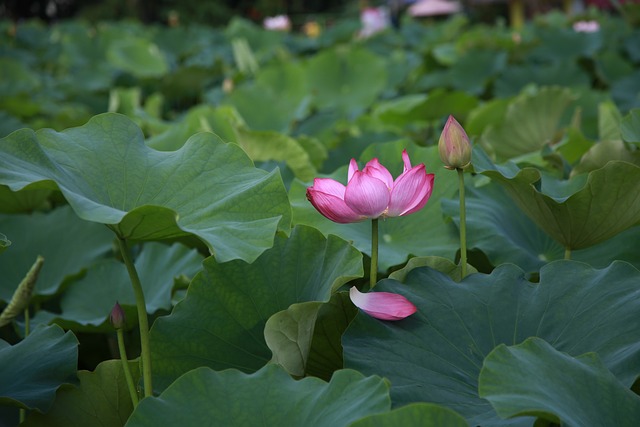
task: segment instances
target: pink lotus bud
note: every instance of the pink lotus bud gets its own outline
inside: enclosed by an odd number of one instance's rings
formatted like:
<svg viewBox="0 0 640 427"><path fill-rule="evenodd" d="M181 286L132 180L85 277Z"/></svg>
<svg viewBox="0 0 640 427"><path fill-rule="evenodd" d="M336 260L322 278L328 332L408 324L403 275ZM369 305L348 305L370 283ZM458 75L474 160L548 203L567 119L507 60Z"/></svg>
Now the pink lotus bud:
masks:
<svg viewBox="0 0 640 427"><path fill-rule="evenodd" d="M463 169L468 166L471 160L472 147L465 131L461 125L456 121L454 117L450 115L441 134L438 145L440 156L447 169Z"/></svg>
<svg viewBox="0 0 640 427"><path fill-rule="evenodd" d="M316 178L313 185L306 190L307 198L320 213L332 221L340 223L349 223L361 221L367 219L384 218L408 215L422 209L432 194L434 175L426 173L424 163L412 167L406 149L402 154L404 165L404 172L394 181L390 172L375 158L368 162L363 170L359 170L355 159L351 159L348 175L348 182L346 186L336 180L325 178Z"/></svg>
<svg viewBox="0 0 640 427"><path fill-rule="evenodd" d="M124 311L121 307L118 302L116 302L111 312L110 317L110 321L112 325L115 329L120 329L124 328L125 324L125 315Z"/></svg>
<svg viewBox="0 0 640 427"><path fill-rule="evenodd" d="M387 292L377 292L361 293L355 286L350 289L350 298L354 305L355 305L369 315L377 319L394 321L401 320L415 313L418 309L411 302L401 295Z"/></svg>

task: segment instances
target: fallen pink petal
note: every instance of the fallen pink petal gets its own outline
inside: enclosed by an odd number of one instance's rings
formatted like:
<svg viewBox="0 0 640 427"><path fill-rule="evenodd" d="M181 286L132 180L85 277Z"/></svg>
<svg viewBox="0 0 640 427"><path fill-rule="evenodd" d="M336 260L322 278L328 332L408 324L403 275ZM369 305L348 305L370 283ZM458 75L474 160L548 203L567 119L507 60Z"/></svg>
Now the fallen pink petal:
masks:
<svg viewBox="0 0 640 427"><path fill-rule="evenodd" d="M417 311L416 306L403 296L398 294L386 292L377 292L361 293L355 286L350 288L350 298L354 305L359 308L372 317L382 320L396 321L401 320L411 315Z"/></svg>

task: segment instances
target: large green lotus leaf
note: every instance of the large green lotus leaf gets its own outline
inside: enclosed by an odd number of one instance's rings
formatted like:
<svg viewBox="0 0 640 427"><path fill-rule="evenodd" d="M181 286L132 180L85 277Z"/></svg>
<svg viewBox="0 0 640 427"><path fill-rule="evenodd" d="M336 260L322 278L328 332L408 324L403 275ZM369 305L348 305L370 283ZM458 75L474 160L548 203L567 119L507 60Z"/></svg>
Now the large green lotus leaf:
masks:
<svg viewBox="0 0 640 427"><path fill-rule="evenodd" d="M316 173L310 154L296 139L280 133L272 131L252 131L242 128L236 128L236 142L241 146L251 159L257 162L273 160L278 161L284 161L298 179L305 181L312 180Z"/></svg>
<svg viewBox="0 0 640 427"><path fill-rule="evenodd" d="M314 376L328 381L335 371L343 368L343 354L341 342L342 335L357 312L356 308L351 301L348 292L338 292L333 294L329 302L323 304L319 310L314 328L312 341L306 365L306 376Z"/></svg>
<svg viewBox="0 0 640 427"><path fill-rule="evenodd" d="M0 269L2 276L0 283L0 300L8 301L38 255L44 256L45 260L33 293L33 297L54 295L65 281L80 273L111 250L113 246L113 234L104 226L79 219L67 205L46 213L40 213L13 215L0 215L0 230L5 231L12 242L11 251L0 258Z"/></svg>
<svg viewBox="0 0 640 427"><path fill-rule="evenodd" d="M418 310L414 315L398 322L383 322L359 312L343 336L345 367L355 369L368 375L377 374L389 379L392 385L391 394L394 406L423 401L445 405L463 415L471 425L503 425L487 401L478 397L478 378L483 360L499 344L513 345L533 336L543 338L557 349L576 356L594 350L618 379L628 387L635 381L640 364L640 348L637 337L640 332L640 321L636 315L640 307L640 271L623 262L615 262L605 269L597 270L585 264L572 261L556 261L541 267L539 283L528 282L523 271L511 263L499 266L489 275L473 273L458 283L438 271L426 267L415 269L408 274L405 285L390 279L379 282L375 291L389 291L403 295L415 304ZM522 420L523 425L532 425L528 420Z"/></svg>
<svg viewBox="0 0 640 427"><path fill-rule="evenodd" d="M466 121L464 123L464 129L470 137L481 135L483 132L489 125L501 123L503 121L510 102L510 98L496 98L486 102L473 109L469 114Z"/></svg>
<svg viewBox="0 0 640 427"><path fill-rule="evenodd" d="M616 103L622 111L630 110L636 108L640 108L640 96L638 95L640 92L640 70L636 69L634 73L613 83L610 88L611 95Z"/></svg>
<svg viewBox="0 0 640 427"><path fill-rule="evenodd" d="M604 37L600 31L590 33L573 31L571 28L562 28L547 26L538 26L537 36L540 40L536 47L532 50L530 54L532 62L539 61L557 62L569 59L574 59L579 56L590 57L602 47Z"/></svg>
<svg viewBox="0 0 640 427"><path fill-rule="evenodd" d="M441 119L449 114L459 118L465 116L478 105L478 99L464 92L451 92L443 90L433 90L428 96L419 94L408 95L397 99L377 103L373 113L374 117L386 124L392 125L401 129L411 124Z"/></svg>
<svg viewBox="0 0 640 427"><path fill-rule="evenodd" d="M168 62L158 47L153 43L145 39L129 35L112 41L107 51L107 60L113 66L141 78L162 76L168 72L169 68Z"/></svg>
<svg viewBox="0 0 640 427"><path fill-rule="evenodd" d="M616 141L621 140L621 126L622 116L613 101L607 99L607 101L599 103L598 108L598 131L599 141Z"/></svg>
<svg viewBox="0 0 640 427"><path fill-rule="evenodd" d="M108 225L119 237L136 240L155 240L193 234L202 239L220 262L238 258L251 261L272 244L277 228L289 228L290 208L281 178L276 171L269 173L255 168L244 152L234 144L226 144L213 134L201 133L189 138L182 148L173 152L158 152L145 146L141 130L129 119L119 114L107 113L93 117L86 125L58 133L49 129L34 132L30 130L17 131L0 141L0 182L15 191L27 186L51 188L55 183L81 218Z"/></svg>
<svg viewBox="0 0 640 427"><path fill-rule="evenodd" d="M303 145L299 140L274 131L253 131L248 129L243 119L233 107L227 106L216 108L205 105L192 108L181 121L164 132L149 139L147 145L156 149L166 151L179 149L187 138L196 133L205 131L212 132L221 137L224 141L237 143L255 163L268 160L284 161L297 177L304 180L312 179L316 171L314 163L318 161L323 161L326 157L326 150L322 144L308 141ZM311 153L320 158L311 158Z"/></svg>
<svg viewBox="0 0 640 427"><path fill-rule="evenodd" d="M354 370L343 370L336 372L329 383L313 377L295 381L277 365L269 364L251 375L232 369L217 372L205 367L192 370L178 379L158 397L147 398L140 402L126 425L132 427L182 425L206 425L214 427L242 427L256 425L275 427L282 426L346 427L352 422L365 416L388 411L390 406L388 386L384 379L376 376L365 377Z"/></svg>
<svg viewBox="0 0 640 427"><path fill-rule="evenodd" d="M135 299L129 277L123 263L109 259L98 263L89 268L83 278L71 284L60 299L61 314L55 316L55 321L63 327L75 330L90 330L95 331L97 327L105 331L113 331L109 321L109 316L115 303L119 302L126 312L128 327L136 324ZM170 246L154 242L148 242L134 262L141 281L145 297L147 311L150 315L160 310L170 310L174 278L181 276L192 277L201 268L202 256L194 249L189 249L177 243Z"/></svg>
<svg viewBox="0 0 640 427"><path fill-rule="evenodd" d="M314 97L314 103L321 110L337 110L343 114L350 115L359 113L371 105L386 87L387 79L385 60L364 49L353 46L342 45L335 48L325 50L312 57L307 64L307 76L310 89Z"/></svg>
<svg viewBox="0 0 640 427"><path fill-rule="evenodd" d="M392 218L379 222L379 269L383 271L392 266L405 263L409 255L436 255L453 259L459 244L459 239L449 225L443 222L439 202L442 198L454 196L458 183L456 174L443 168L438 152L437 147L422 148L404 140L398 142L371 145L360 157L360 168L373 157L378 157L381 163L396 177L402 172L401 152L406 147L413 165L425 162L427 173L435 173L433 194L422 211L403 217ZM370 221L348 224L334 223L317 212L306 198L306 189L309 185L295 180L290 187L290 196L295 223L309 225L318 229L325 235L334 234L352 242L362 253L371 254L371 226ZM345 166L332 174L331 178L346 184L347 170ZM420 234L420 230L424 230L424 234ZM348 164L348 158L343 163Z"/></svg>
<svg viewBox="0 0 640 427"><path fill-rule="evenodd" d="M564 255L564 248L543 231L528 217L518 207L506 191L498 183L491 183L478 188L468 185L465 191L467 215L467 243L469 248L478 248L485 253L493 265L513 263L528 272L536 271L549 261L562 259ZM640 253L637 249L637 243L640 238L640 226L636 226L605 241L585 249L573 251L570 256L574 260L586 262L594 267L603 268L615 260L622 260L632 263L636 268L640 268ZM446 199L441 202L444 214L452 217L455 223L459 225L459 199ZM403 280L393 275L389 277L399 280Z"/></svg>
<svg viewBox="0 0 640 427"><path fill-rule="evenodd" d="M621 140L605 140L592 145L589 149L580 159L579 163L571 170L571 177L581 174L587 173L605 167L608 162L613 161L621 161L631 163L640 166L640 150L630 150L628 145Z"/></svg>
<svg viewBox="0 0 640 427"><path fill-rule="evenodd" d="M361 277L363 273L361 254L348 243L335 236L324 237L319 231L309 227L300 226L293 229L290 239L278 234L272 248L265 252L250 265L240 260L219 264L212 258L205 260L202 271L194 277L184 300L177 304L171 315L157 319L151 331L152 354L156 387L162 389L183 373L200 366L208 366L214 369L237 368L247 372L255 371L269 361L271 354L264 337L265 324L273 314L289 308L292 304L310 301L327 301L337 288L352 278ZM299 339L309 340L304 334Z"/></svg>
<svg viewBox="0 0 640 427"><path fill-rule="evenodd" d="M291 61L279 61L269 67L261 69L253 83L238 87L222 102L229 103L235 107L246 121L249 127L254 130L270 130L287 133L294 123L302 119L308 114L309 102L309 90L304 67L301 62Z"/></svg>
<svg viewBox="0 0 640 427"><path fill-rule="evenodd" d="M494 87L494 96L500 98L514 96L518 94L524 89L533 84L540 86L559 86L567 88L580 89L585 89L591 87L591 77L576 61L557 61L556 62L545 64L531 63L520 65L507 65L501 75L495 80Z"/></svg>
<svg viewBox="0 0 640 427"><path fill-rule="evenodd" d="M234 127L238 125L243 125L244 121L233 107L221 107L215 108L209 105L198 105L187 111L178 122L173 122L167 129L160 133L154 135L146 140L146 144L151 148L162 151L174 151L180 149L189 138L193 135L200 132L210 132L214 133L226 142L235 141L235 134Z"/></svg>
<svg viewBox="0 0 640 427"><path fill-rule="evenodd" d="M579 175L567 181L561 181L546 175L543 176L539 170L529 167L521 169L511 163L501 166L494 165L482 150L475 150L473 163L475 170L502 184L515 202L536 224L565 248L572 250L585 248L604 241L640 222L640 167L627 162L617 161L608 162L604 167L591 172L587 175Z"/></svg>
<svg viewBox="0 0 640 427"><path fill-rule="evenodd" d="M54 403L50 411L45 414L34 412L30 413L23 427L67 427L71 425L82 426L123 427L133 410L133 407L125 378L121 360L108 360L99 364L94 372L84 371L78 371L79 386L64 386L59 389ZM137 383L140 377L138 370L139 364L135 362L128 362L135 383Z"/></svg>
<svg viewBox="0 0 640 427"><path fill-rule="evenodd" d="M622 137L626 142L635 144L640 146L640 108L632 110L623 119L621 125L620 130Z"/></svg>
<svg viewBox="0 0 640 427"><path fill-rule="evenodd" d="M536 94L523 93L510 103L503 121L496 125L487 127L482 134L481 143L500 160L505 160L538 151L544 146L553 142L556 138L556 134L560 128L560 121L573 98L570 89L555 87L541 88Z"/></svg>
<svg viewBox="0 0 640 427"><path fill-rule="evenodd" d="M574 358L565 353L559 352L541 338L529 338L521 344L509 347L503 344L495 348L485 359L479 378L479 395L490 402L501 417L506 418L530 415L565 426L608 425L635 427L640 416L640 398L619 381L606 367L596 353L588 353Z"/></svg>
<svg viewBox="0 0 640 427"><path fill-rule="evenodd" d="M368 416L351 424L350 427L395 427L399 426L408 427L468 427L469 425L461 415L450 409L442 406L430 403L414 403L384 413Z"/></svg>
<svg viewBox="0 0 640 427"><path fill-rule="evenodd" d="M47 412L53 403L56 391L62 384L75 382L78 353L78 341L72 332L64 332L59 326L37 327L22 341L12 346L8 345L0 345L0 400L0 405L7 405ZM2 344L6 343L0 340Z"/></svg>
<svg viewBox="0 0 640 427"><path fill-rule="evenodd" d="M458 59L454 65L447 71L447 76L449 80L449 84L456 89L479 96L485 92L488 81L495 76L505 68L507 61L507 53L503 51L479 50L471 50Z"/></svg>
<svg viewBox="0 0 640 427"><path fill-rule="evenodd" d="M4 185L0 185L0 212L5 213L20 213L33 212L34 210L45 209L49 207L48 200L47 200L51 193L49 190L33 190L13 191Z"/></svg>
<svg viewBox="0 0 640 427"><path fill-rule="evenodd" d="M40 89L42 85L42 81L39 75L31 70L25 63L16 59L7 57L0 58L0 94L4 97L14 96L23 93L34 93Z"/></svg>

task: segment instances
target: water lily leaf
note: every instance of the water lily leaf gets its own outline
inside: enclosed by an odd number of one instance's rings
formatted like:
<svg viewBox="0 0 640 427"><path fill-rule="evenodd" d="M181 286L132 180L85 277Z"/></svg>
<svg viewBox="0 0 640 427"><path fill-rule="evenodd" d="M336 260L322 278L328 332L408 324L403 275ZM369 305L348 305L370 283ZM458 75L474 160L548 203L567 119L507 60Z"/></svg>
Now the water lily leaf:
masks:
<svg viewBox="0 0 640 427"><path fill-rule="evenodd" d="M335 109L345 115L358 114L371 105L386 87L387 75L385 60L362 48L343 45L338 47L322 51L310 59L307 64L307 76L309 85L314 97L314 103L321 110L328 110ZM366 75L366 80L362 77Z"/></svg>
<svg viewBox="0 0 640 427"><path fill-rule="evenodd" d="M65 383L74 383L76 379L76 369L78 354L78 341L72 332L65 332L59 327L54 325L37 328L21 342L11 346L0 340L3 345L0 345L0 376L3 380L0 384L0 404L47 412L54 401L56 389Z"/></svg>
<svg viewBox="0 0 640 427"><path fill-rule="evenodd" d="M467 247L481 249L493 264L514 263L527 272L534 272L550 261L562 259L564 255L564 248L541 229L519 209L506 190L496 183L491 183L478 188L468 185L465 192L467 214ZM570 259L585 262L596 268L604 268L615 260L622 260L633 264L636 268L640 268L640 254L636 249L636 243L640 237L640 227L636 226L605 241L585 249L573 251ZM455 199L443 199L442 208L445 215L451 216L455 224L459 225L459 201ZM390 277L401 281L403 277L397 277L395 271ZM446 270L429 265L443 272Z"/></svg>
<svg viewBox="0 0 640 427"><path fill-rule="evenodd" d="M121 362L120 360L108 360L99 364L94 372L84 371L78 371L79 386L63 386L58 390L55 401L50 411L46 415L35 412L30 413L24 425L26 427L67 427L72 419L74 425L99 425L105 427L122 427L134 409L131 401ZM138 361L128 363L135 383L137 383L140 377Z"/></svg>
<svg viewBox="0 0 640 427"><path fill-rule="evenodd" d="M624 140L629 143L640 145L640 108L636 108L638 109L631 110L627 116L622 119L620 131Z"/></svg>
<svg viewBox="0 0 640 427"><path fill-rule="evenodd" d="M640 222L640 166L620 161L611 161L601 168L584 175L577 176L568 181L560 181L551 177L542 175L539 170L529 167L521 169L514 165L495 166L481 150L475 150L473 163L476 171L488 176L502 185L520 208L542 229L564 247L572 250L585 248L604 241Z"/></svg>
<svg viewBox="0 0 640 427"><path fill-rule="evenodd" d="M459 238L449 226L442 221L439 200L444 197L452 197L458 187L456 174L441 167L442 164L436 147L420 148L406 141L371 145L360 157L360 166L377 156L381 162L396 178L402 171L401 152L406 147L413 165L424 162L428 173L435 173L435 178L432 196L423 209L416 213L403 217L392 218L379 222L379 269L383 271L394 265L403 264L410 255L435 255L453 259L459 244ZM290 187L290 196L295 223L313 226L326 235L334 234L352 242L362 253L371 254L371 226L370 221L348 224L338 224L329 220L316 211L306 198L306 189L309 185L295 180ZM345 184L347 177L346 166L335 171L330 177ZM424 236L417 235L415 230L429 230Z"/></svg>
<svg viewBox="0 0 640 427"><path fill-rule="evenodd" d="M279 234L273 246L250 265L240 260L219 264L212 257L203 262L203 271L194 277L184 300L178 303L170 315L157 319L151 331L152 354L154 370L154 385L162 389L185 372L200 366L208 366L215 369L237 368L247 372L256 371L270 360L271 354L264 337L265 324L272 315L295 304L310 301L328 301L332 293L349 280L363 275L361 254L348 243L335 236L324 238L320 232L309 227L295 227L289 239ZM294 340L300 340L299 346L308 345L313 329L304 331Z"/></svg>
<svg viewBox="0 0 640 427"><path fill-rule="evenodd" d="M570 89L555 87L547 87L541 89L534 94L524 93L515 98L509 105L503 122L486 128L482 135L481 143L486 149L494 154L498 160L505 160L538 151L544 146L555 141L557 132L560 128L560 120L573 99Z"/></svg>
<svg viewBox="0 0 640 427"><path fill-rule="evenodd" d="M0 270L4 279L0 282L0 300L8 301L16 288L38 255L44 256L45 260L33 293L35 298L53 295L58 292L61 285L80 273L107 253L112 250L113 236L106 227L79 219L67 205L45 214L38 212L32 214L10 215L0 215L0 230L11 230L13 241L10 252L0 258Z"/></svg>
<svg viewBox="0 0 640 427"><path fill-rule="evenodd" d="M193 234L202 239L220 262L238 258L251 261L272 244L276 230L289 228L289 205L282 181L276 171L269 173L255 168L244 152L234 144L226 144L211 133L201 133L189 138L182 148L174 152L158 152L145 146L141 130L129 119L119 114L107 113L93 117L86 125L57 132L47 129L36 132L29 130L17 131L0 141L0 181L15 191L28 185L32 188L59 188L75 211L83 219L108 225L119 237L136 240L156 240Z"/></svg>
<svg viewBox="0 0 640 427"><path fill-rule="evenodd" d="M499 344L513 345L533 336L542 338L559 350L574 356L593 351L598 353L606 367L628 388L632 385L640 368L640 347L636 338L640 332L640 322L634 317L640 308L640 271L626 263L616 261L606 268L598 270L582 263L570 261L556 261L543 266L540 271L539 283L528 283L522 270L510 263L496 267L490 275L472 274L458 283L441 273L427 267L415 269L408 274L405 285L390 279L379 282L375 291L397 292L416 304L418 312L399 322L383 322L359 312L343 336L345 367L355 369L367 375L378 374L390 380L393 405L397 407L412 402L432 402L446 406L462 414L471 425L507 425L508 421L500 420L489 403L478 396L478 378L483 360ZM521 425L531 425L531 420L523 420Z"/></svg>
<svg viewBox="0 0 640 427"><path fill-rule="evenodd" d="M129 328L136 325L137 313L135 307L135 299L129 277L124 264L113 259L108 259L94 265L88 269L84 277L70 285L60 299L61 314L55 316L55 321L62 326L73 330L112 331L113 329L109 322L109 315L115 303L119 302L125 311ZM170 246L154 242L146 243L134 262L143 287L147 312L153 314L161 309L170 310L172 293L175 278L182 275L191 278L200 268L203 257L195 250L176 243ZM91 305L86 303L92 301Z"/></svg>
<svg viewBox="0 0 640 427"><path fill-rule="evenodd" d="M347 426L352 422L367 415L384 412L389 409L388 385L382 378L374 376L366 377L354 370L342 370L337 372L329 383L311 377L296 381L276 365L270 364L250 375L234 369L217 372L205 367L192 370L178 379L158 397L153 397L142 400L125 426L190 425L199 425L206 421L210 425L234 427L259 424L267 426L294 426L311 425L319 427L330 427Z"/></svg>
<svg viewBox="0 0 640 427"><path fill-rule="evenodd" d="M409 427L468 427L469 425L461 415L450 409L439 405L428 403L413 403L384 413L368 416L351 424L350 427L394 427L398 426Z"/></svg>
<svg viewBox="0 0 640 427"><path fill-rule="evenodd" d="M112 66L132 74L137 77L143 78L150 77L160 77L167 73L169 68L167 61L162 52L155 44L147 40L132 35L127 37L122 37L112 41L107 51L107 59Z"/></svg>
<svg viewBox="0 0 640 427"><path fill-rule="evenodd" d="M568 426L601 425L634 426L640 418L640 398L619 381L606 367L596 353L588 353L575 358L558 351L542 339L536 338L529 338L521 344L509 347L503 344L495 348L484 361L479 378L479 395L490 402L501 417L510 418L525 415L533 415L551 422Z"/></svg>

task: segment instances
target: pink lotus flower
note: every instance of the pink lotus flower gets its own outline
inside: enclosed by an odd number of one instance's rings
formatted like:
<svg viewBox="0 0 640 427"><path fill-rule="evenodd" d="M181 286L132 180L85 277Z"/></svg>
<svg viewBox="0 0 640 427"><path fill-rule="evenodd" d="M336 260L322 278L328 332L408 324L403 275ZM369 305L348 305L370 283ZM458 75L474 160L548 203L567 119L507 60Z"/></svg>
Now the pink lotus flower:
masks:
<svg viewBox="0 0 640 427"><path fill-rule="evenodd" d="M415 313L418 309L411 302L401 295L387 292L378 292L360 293L356 287L350 288L350 298L354 305L359 308L372 317L383 320L393 320L391 321L401 320Z"/></svg>
<svg viewBox="0 0 640 427"><path fill-rule="evenodd" d="M339 223L351 223L369 219L393 217L408 215L417 211L424 207L431 195L433 186L434 175L426 173L424 163L412 167L406 149L402 154L404 165L404 172L394 181L389 171L375 158L368 162L361 172L355 160L351 158L348 175L348 182L346 186L337 181L327 178L315 178L312 186L306 189L307 198L320 213L332 221Z"/></svg>

